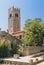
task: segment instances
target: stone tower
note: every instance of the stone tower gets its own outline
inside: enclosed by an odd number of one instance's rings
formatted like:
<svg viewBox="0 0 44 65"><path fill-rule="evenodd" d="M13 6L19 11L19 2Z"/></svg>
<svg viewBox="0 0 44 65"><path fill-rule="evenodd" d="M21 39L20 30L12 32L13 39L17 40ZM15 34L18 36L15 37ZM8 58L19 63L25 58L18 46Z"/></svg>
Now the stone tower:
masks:
<svg viewBox="0 0 44 65"><path fill-rule="evenodd" d="M11 34L17 31L20 31L20 9L18 8L14 8L14 6L8 9L8 32Z"/></svg>

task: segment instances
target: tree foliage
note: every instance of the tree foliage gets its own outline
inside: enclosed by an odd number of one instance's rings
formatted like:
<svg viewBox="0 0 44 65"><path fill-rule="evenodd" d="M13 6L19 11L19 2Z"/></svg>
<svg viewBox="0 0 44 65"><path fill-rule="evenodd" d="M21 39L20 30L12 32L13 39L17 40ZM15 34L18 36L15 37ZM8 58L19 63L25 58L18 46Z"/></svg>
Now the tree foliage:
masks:
<svg viewBox="0 0 44 65"><path fill-rule="evenodd" d="M26 33L24 35L23 40L26 46L27 45L40 45L40 47L43 43L43 41L44 35L43 37L44 33L44 23L41 22L43 21L39 18L36 18L33 20L28 19L25 24L24 29L25 31L26 29Z"/></svg>
<svg viewBox="0 0 44 65"><path fill-rule="evenodd" d="M18 48L19 48L18 44L18 40L12 36L8 34L7 33L7 37L6 35L3 37L1 32L0 41L0 58L8 57L9 55L9 57L14 55L14 54L18 53ZM20 42L19 41L19 43L20 43Z"/></svg>

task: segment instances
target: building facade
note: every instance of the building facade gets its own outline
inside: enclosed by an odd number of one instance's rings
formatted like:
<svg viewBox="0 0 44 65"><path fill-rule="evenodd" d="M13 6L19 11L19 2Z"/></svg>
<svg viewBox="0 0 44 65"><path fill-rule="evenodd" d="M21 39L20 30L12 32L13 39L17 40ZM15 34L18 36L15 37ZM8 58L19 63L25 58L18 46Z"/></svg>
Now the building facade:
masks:
<svg viewBox="0 0 44 65"><path fill-rule="evenodd" d="M8 31L11 35L13 32L20 31L20 9L18 8L14 8L14 6L8 9Z"/></svg>
<svg viewBox="0 0 44 65"><path fill-rule="evenodd" d="M12 35L21 40L25 33L24 29L23 31L18 31L13 33Z"/></svg>
<svg viewBox="0 0 44 65"><path fill-rule="evenodd" d="M14 36L19 39L21 39L23 36L25 32L23 29L23 32L20 28L20 9L18 8L14 8L14 6L8 9L8 30L9 34L10 34Z"/></svg>

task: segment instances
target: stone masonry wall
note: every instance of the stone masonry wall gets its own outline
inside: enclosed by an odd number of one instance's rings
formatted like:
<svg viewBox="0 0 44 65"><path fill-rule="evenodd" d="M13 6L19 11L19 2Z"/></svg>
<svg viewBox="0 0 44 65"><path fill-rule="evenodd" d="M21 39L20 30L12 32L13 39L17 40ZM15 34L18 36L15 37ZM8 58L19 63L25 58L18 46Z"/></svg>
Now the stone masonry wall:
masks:
<svg viewBox="0 0 44 65"><path fill-rule="evenodd" d="M26 55L32 54L42 51L40 50L44 50L44 47L36 46L26 46L25 48L24 46L23 54Z"/></svg>

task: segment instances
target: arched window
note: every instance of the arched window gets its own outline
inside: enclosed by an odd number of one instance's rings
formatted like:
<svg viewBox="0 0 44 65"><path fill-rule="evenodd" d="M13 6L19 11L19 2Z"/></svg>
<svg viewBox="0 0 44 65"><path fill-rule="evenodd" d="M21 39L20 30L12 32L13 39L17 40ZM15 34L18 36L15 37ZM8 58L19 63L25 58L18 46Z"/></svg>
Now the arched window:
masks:
<svg viewBox="0 0 44 65"><path fill-rule="evenodd" d="M12 17L12 15L11 13L9 17Z"/></svg>
<svg viewBox="0 0 44 65"><path fill-rule="evenodd" d="M18 17L18 14L16 12L15 17Z"/></svg>

